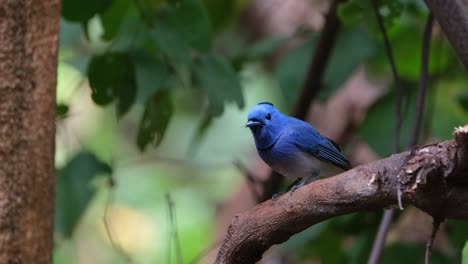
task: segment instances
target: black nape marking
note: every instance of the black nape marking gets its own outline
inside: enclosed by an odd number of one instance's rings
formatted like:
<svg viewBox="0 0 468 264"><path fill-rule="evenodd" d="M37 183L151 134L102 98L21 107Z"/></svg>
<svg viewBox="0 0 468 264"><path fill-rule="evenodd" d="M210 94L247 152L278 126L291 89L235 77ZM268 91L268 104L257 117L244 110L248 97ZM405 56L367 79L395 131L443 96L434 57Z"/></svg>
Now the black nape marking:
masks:
<svg viewBox="0 0 468 264"><path fill-rule="evenodd" d="M274 105L272 103L268 102L261 102L256 105L258 105L265 104L270 105L274 107Z"/></svg>

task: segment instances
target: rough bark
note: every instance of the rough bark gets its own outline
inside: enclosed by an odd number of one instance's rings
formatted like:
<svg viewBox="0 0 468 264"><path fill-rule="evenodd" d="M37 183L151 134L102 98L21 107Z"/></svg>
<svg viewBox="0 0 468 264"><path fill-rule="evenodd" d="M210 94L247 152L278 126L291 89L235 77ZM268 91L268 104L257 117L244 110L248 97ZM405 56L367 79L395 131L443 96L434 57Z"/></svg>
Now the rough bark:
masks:
<svg viewBox="0 0 468 264"><path fill-rule="evenodd" d="M247 212L235 217L229 229L226 237L219 251L216 263L253 263L261 259L263 253L271 246L286 241L293 235L315 224L333 217L350 213L377 210L391 206L395 206L401 193L404 203L414 205L432 216L468 220L468 126L457 130L456 139L417 148L371 163L357 167L351 170L330 178L315 181L293 192L282 196L275 200L270 200L258 205Z"/></svg>
<svg viewBox="0 0 468 264"><path fill-rule="evenodd" d="M55 96L60 8L60 0L0 0L0 263L52 263L53 229L54 181L55 117Z"/></svg>
<svg viewBox="0 0 468 264"><path fill-rule="evenodd" d="M459 58L468 70L468 0L424 0L441 26L448 39L454 48Z"/></svg>

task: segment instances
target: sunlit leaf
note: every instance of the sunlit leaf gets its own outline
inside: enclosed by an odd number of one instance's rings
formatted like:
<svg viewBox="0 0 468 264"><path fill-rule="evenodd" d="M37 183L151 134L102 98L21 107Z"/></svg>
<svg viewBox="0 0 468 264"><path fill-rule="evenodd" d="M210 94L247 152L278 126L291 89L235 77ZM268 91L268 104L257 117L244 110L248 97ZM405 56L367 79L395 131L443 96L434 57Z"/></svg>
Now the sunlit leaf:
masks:
<svg viewBox="0 0 468 264"><path fill-rule="evenodd" d="M238 76L229 63L224 57L212 54L208 54L200 57L195 63L193 69L196 82L207 94L209 98L211 113L215 116L222 114L224 110L224 104L227 102L235 102L241 109L244 105L244 100L242 94L240 82Z"/></svg>
<svg viewBox="0 0 468 264"><path fill-rule="evenodd" d="M67 20L75 22L82 22L82 23L86 22L96 14L103 11L111 5L112 0L84 0L80 1L76 0L62 0L62 16Z"/></svg>
<svg viewBox="0 0 468 264"><path fill-rule="evenodd" d="M64 168L57 170L56 175L56 197L55 220L55 230L66 237L70 237L72 234L80 218L87 207L95 192L91 185L92 179L97 175L102 173L109 174L113 171L109 165L98 160L93 154L86 152L82 152L75 156Z"/></svg>
<svg viewBox="0 0 468 264"><path fill-rule="evenodd" d="M147 102L144 113L140 122L138 134L137 139L137 144L140 150L143 151L145 150L148 144L153 143L158 146L162 140L170 120L173 113L173 104L171 100L170 94L168 90L162 90L155 93Z"/></svg>
<svg viewBox="0 0 468 264"><path fill-rule="evenodd" d="M378 26L375 13L372 4L370 0L352 0L340 5L338 10L338 14L342 22L350 26L362 25L369 29L372 33L380 33L380 30ZM377 2L379 12L387 29L394 25L396 21L403 13L405 6L403 0L381 0Z"/></svg>
<svg viewBox="0 0 468 264"><path fill-rule="evenodd" d="M396 65L400 78L414 81L419 80L421 65L421 41L422 33L415 39L415 32L422 32L422 25L418 26L411 25L411 26L402 27L391 36L391 43ZM429 75L431 76L442 73L450 66L451 53L452 53L449 46L442 44L440 39L435 39L431 41L431 47L429 57ZM387 69L387 72L390 72L388 59L387 55L383 49L380 49L379 53L371 61L373 69Z"/></svg>

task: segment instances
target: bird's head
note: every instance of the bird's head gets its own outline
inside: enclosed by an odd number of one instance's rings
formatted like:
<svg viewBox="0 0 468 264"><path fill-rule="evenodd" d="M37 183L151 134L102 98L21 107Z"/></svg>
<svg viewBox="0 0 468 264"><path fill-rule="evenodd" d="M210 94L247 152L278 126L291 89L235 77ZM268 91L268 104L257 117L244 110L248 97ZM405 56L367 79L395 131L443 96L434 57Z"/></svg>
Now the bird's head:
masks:
<svg viewBox="0 0 468 264"><path fill-rule="evenodd" d="M274 105L268 102L259 103L259 104L252 108L248 115L248 122L246 123L246 127L250 128L251 131L254 137L257 148L262 149L270 148L269 147L274 144L281 134L281 132L285 125L287 121L287 117L279 112L274 106Z"/></svg>

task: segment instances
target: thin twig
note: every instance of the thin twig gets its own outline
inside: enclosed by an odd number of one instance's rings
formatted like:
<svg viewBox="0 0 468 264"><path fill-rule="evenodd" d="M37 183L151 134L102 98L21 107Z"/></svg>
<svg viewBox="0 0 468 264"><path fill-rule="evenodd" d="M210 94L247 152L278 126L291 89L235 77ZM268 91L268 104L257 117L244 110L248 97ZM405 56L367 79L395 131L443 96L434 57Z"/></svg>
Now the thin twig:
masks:
<svg viewBox="0 0 468 264"><path fill-rule="evenodd" d="M439 229L440 225L443 221L443 219L437 217L433 217L433 225L431 235L429 239L426 244L425 259L425 264L429 264L430 262L430 257L432 250L433 243L435 239L437 233Z"/></svg>
<svg viewBox="0 0 468 264"><path fill-rule="evenodd" d="M109 192L105 206L105 208L103 218L103 223L108 237L112 245L120 255L124 258L127 263L134 263L134 262L130 256L125 251L117 240L118 239L113 237L111 228L109 224L108 215L108 210L113 201L114 196L113 195L113 188L115 184L115 182L112 176L109 180L109 188L110 186Z"/></svg>
<svg viewBox="0 0 468 264"><path fill-rule="evenodd" d="M402 121L402 113L401 109L403 96L402 95L400 79L398 73L392 50L385 26L381 15L378 8L377 0L371 0L371 2L378 25L383 37L384 43L384 47L391 69L394 81L395 91L395 115L396 117L394 130L393 153L397 153L399 151L400 137L400 132ZM374 242L368 262L370 264L378 264L380 257L394 213L392 208L391 210L386 210L379 226L379 230ZM400 201L401 196L398 196Z"/></svg>
<svg viewBox="0 0 468 264"><path fill-rule="evenodd" d="M368 263L378 263L380 256L380 251L381 253L389 230L388 226L389 227L393 218L394 213L394 209L387 209L389 210L385 210L383 216L381 220L377 234L375 238L371 254L369 258Z"/></svg>
<svg viewBox="0 0 468 264"><path fill-rule="evenodd" d="M429 63L430 49L430 42L432 33L433 23L434 19L432 14L429 13L425 27L424 32L422 43L421 66L417 100L416 105L416 109L412 129L408 143L408 146L413 146L417 144L419 136L421 132L421 128L423 116L425 100L427 88L428 74Z"/></svg>
<svg viewBox="0 0 468 264"><path fill-rule="evenodd" d="M325 71L331 56L339 31L341 24L337 14L338 5L342 2L346 2L343 0L334 0L331 4L327 14L325 17L325 22L306 75L305 81L300 94L295 105L292 115L300 119L304 119L308 112L310 105L322 87L322 83ZM283 181L283 177L278 173L273 170L269 177L263 182L263 191L260 202L264 201L271 198L273 194L277 192Z"/></svg>
<svg viewBox="0 0 468 264"><path fill-rule="evenodd" d="M181 246L180 240L178 235L177 222L174 207L174 203L169 193L166 194L166 198L169 214L170 226L170 236L171 240L174 239L174 243L177 261L178 264L180 264L184 263L183 260ZM169 243L169 248L171 248L173 243ZM167 263L170 263L170 259L171 257L169 253L169 262Z"/></svg>
<svg viewBox="0 0 468 264"><path fill-rule="evenodd" d="M249 188L256 201L258 201L261 199L261 195L258 191L256 187L258 183L261 183L261 181L257 180L255 176L238 160L235 160L233 163L235 167L239 170L246 179L247 181L247 185Z"/></svg>
<svg viewBox="0 0 468 264"><path fill-rule="evenodd" d="M384 43L385 52L389 61L393 77L395 84L396 108L395 112L396 118L396 122L394 130L394 136L393 153L397 153L399 150L400 132L402 120L402 113L401 109L402 101L402 93L401 84L395 61L392 49L385 26L383 20L382 16L379 11L378 7L377 0L371 0L372 5L377 21L378 25L383 37Z"/></svg>

